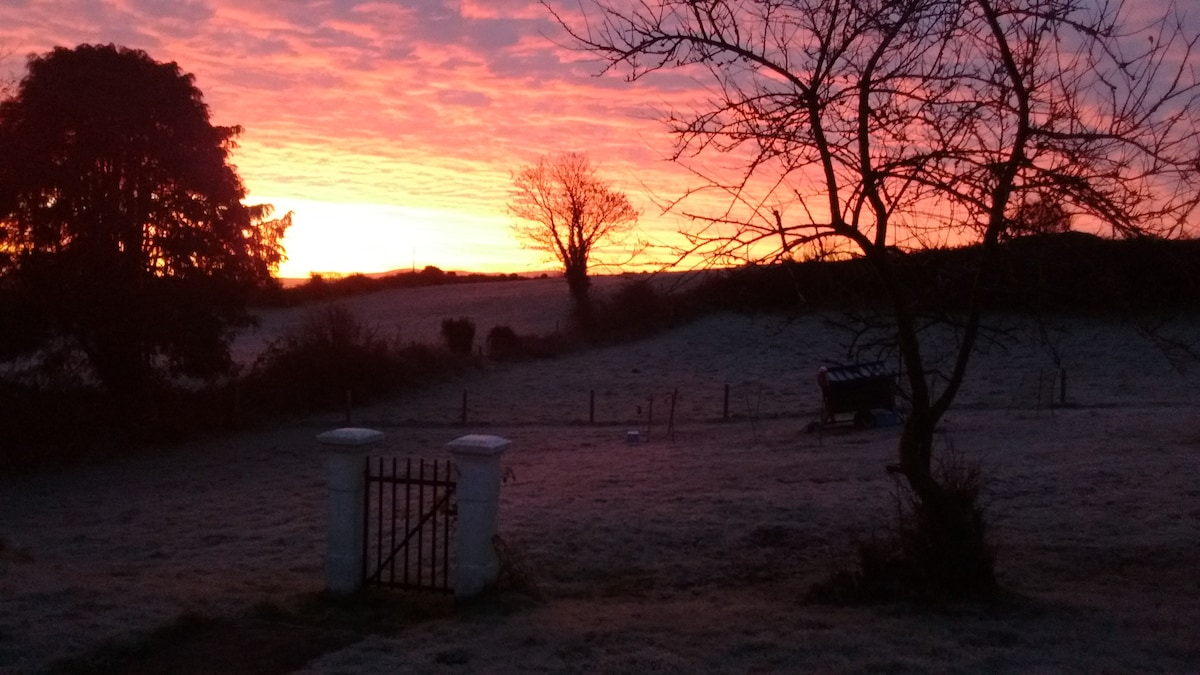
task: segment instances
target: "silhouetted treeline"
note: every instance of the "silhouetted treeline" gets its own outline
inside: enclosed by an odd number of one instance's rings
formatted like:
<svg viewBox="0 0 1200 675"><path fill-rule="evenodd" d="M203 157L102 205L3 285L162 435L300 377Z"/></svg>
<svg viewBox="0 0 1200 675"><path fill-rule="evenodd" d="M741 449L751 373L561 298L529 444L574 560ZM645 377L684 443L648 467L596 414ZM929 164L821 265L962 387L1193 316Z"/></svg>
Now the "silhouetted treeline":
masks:
<svg viewBox="0 0 1200 675"><path fill-rule="evenodd" d="M1153 238L1114 240L1077 232L1024 236L1002 243L988 282L988 308L1000 310L1087 311L1091 312L1124 311L1141 308L1200 307L1200 239L1168 240ZM741 310L810 309L819 310L852 309L885 301L865 259L808 262L739 268L713 276L672 304L698 308ZM316 274L300 284L288 287L277 286L260 290L253 303L258 306L293 306L391 289L488 282L527 280L515 274L459 274L428 266L419 271L404 271L376 276L357 274L331 278ZM955 310L965 306L980 252L978 246L895 253L904 262L899 266L918 301L935 310ZM634 291L618 291L621 300Z"/></svg>
<svg viewBox="0 0 1200 675"><path fill-rule="evenodd" d="M346 276L332 277L316 274L298 285L290 286L275 284L260 290L253 300L253 304L259 306L295 306L317 301L326 300L390 289L502 281L518 281L526 279L516 274L502 274L490 275L475 273L461 274L451 271L447 272L433 266L428 266L420 271L402 271L381 275L350 274Z"/></svg>
<svg viewBox="0 0 1200 675"><path fill-rule="evenodd" d="M1200 308L1200 239L1179 240L1141 239L1113 240L1076 232L1019 237L1001 245L990 274L984 282L989 310L1012 311L1123 313L1140 310ZM711 308L738 310L816 309L833 310L879 305L887 301L866 260L856 259L826 262L815 261L738 269L708 280L694 293ZM965 308L980 255L979 246L894 254L900 258L899 272L923 310L953 311Z"/></svg>

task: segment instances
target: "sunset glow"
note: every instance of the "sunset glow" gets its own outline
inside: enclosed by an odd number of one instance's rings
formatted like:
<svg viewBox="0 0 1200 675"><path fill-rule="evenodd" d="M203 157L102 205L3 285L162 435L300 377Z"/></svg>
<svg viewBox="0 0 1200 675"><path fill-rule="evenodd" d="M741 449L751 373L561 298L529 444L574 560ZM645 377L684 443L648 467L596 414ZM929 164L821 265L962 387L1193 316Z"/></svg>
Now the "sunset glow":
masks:
<svg viewBox="0 0 1200 675"><path fill-rule="evenodd" d="M619 77L596 77L599 64L561 46L567 39L546 8L531 0L410 0L403 2L224 0L10 0L0 7L0 82L20 79L27 55L82 43L112 43L145 50L156 61L173 61L195 77L217 124L245 127L233 159L254 203L273 203L280 214L294 210L295 224L285 240L289 259L280 270L281 277L302 277L314 272L375 272L433 265L449 270L528 272L553 267L514 239L505 205L512 171L547 154L575 151L589 154L606 178L641 210L645 237L658 244L679 243L680 220L660 215L659 203L680 196L697 179L666 159L672 143L659 119L664 109L692 107L708 97L702 86L677 73L628 84ZM1137 9L1152 16L1166 0L1154 0ZM579 11L577 3L560 3L565 17Z"/></svg>
<svg viewBox="0 0 1200 675"><path fill-rule="evenodd" d="M522 249L509 235L507 217L473 214L461 211L430 209L386 204L340 203L283 197L263 196L259 201L274 204L281 212L294 211L294 221L287 237L288 260L280 267L280 276L287 278L305 277L311 274L379 273L402 269L421 269L430 265L447 270L463 270L486 273L520 273L547 269L547 265L538 254Z"/></svg>

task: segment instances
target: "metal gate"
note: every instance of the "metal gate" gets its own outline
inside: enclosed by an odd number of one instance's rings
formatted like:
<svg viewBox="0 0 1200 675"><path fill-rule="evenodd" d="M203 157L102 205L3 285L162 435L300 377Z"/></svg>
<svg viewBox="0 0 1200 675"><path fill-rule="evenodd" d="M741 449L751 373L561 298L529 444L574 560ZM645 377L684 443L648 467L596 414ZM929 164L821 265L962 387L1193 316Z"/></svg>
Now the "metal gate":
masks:
<svg viewBox="0 0 1200 675"><path fill-rule="evenodd" d="M453 527L456 522L454 465L451 461L403 460L393 457L388 460L381 458L367 458L364 497L363 584L368 585L452 593L450 577L450 543Z"/></svg>

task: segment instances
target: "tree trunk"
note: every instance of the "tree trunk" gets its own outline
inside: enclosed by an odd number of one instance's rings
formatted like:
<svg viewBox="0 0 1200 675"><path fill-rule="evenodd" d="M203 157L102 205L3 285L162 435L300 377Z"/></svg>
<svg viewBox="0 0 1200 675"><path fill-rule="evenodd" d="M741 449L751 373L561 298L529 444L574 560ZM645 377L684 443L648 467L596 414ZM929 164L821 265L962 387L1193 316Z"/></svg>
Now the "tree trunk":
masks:
<svg viewBox="0 0 1200 675"><path fill-rule="evenodd" d="M590 294L590 280L587 274L586 265L576 265L567 266L565 274L570 294L575 305L576 317L581 327L586 331L590 331L594 326L594 316L592 310Z"/></svg>
<svg viewBox="0 0 1200 675"><path fill-rule="evenodd" d="M905 423L899 444L900 470L916 495L924 503L936 503L944 492L942 487L933 476L931 462L934 425L928 410L918 412L914 410Z"/></svg>
<svg viewBox="0 0 1200 675"><path fill-rule="evenodd" d="M584 304L589 302L589 296L590 282L585 269L580 266L573 266L566 269L565 274L571 296L574 301L579 304Z"/></svg>

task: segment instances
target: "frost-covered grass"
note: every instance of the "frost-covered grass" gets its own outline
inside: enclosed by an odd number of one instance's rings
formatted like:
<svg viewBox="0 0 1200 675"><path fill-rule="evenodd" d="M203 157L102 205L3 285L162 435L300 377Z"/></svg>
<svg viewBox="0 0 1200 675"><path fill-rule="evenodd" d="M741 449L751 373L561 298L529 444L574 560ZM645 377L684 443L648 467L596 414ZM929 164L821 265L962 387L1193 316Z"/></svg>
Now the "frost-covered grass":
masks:
<svg viewBox="0 0 1200 675"><path fill-rule="evenodd" d="M804 432L816 409L815 367L844 359L843 337L817 315L795 319L717 314L640 342L574 353L559 359L490 367L356 413L355 422L386 431L385 452L442 458L444 444L462 433L496 433L514 441L504 461L514 476L503 489L501 535L537 594L510 591L476 606L375 631L307 663L305 673L415 672L1187 672L1200 665L1195 626L1200 624L1200 364L1170 361L1127 322L1084 318L1058 319L1057 364L1024 321L1006 320L1015 341L979 356L940 437L985 470L985 501L999 548L998 573L1006 593L994 607L837 607L804 602L809 586L853 561L856 541L887 525L895 508L892 480L883 468L893 459L897 428ZM84 654L108 640L146 635L183 615L241 617L266 603L288 608L313 597L323 584L325 501L323 456L313 436L342 423L340 413L295 421L271 430L181 446L159 454L0 481L0 672L35 672L62 658ZM1059 363L1068 370L1067 407L1049 408L1059 392L1047 380ZM1181 335L1196 335L1200 321L1192 316L1169 324ZM630 445L624 437L633 427L649 433L649 442ZM463 391L468 391L468 425L458 427ZM586 425L591 391L595 391L597 425ZM670 395L676 392L673 437L667 434ZM439 305L436 320L471 312ZM722 422L725 384L730 384L730 422Z"/></svg>

